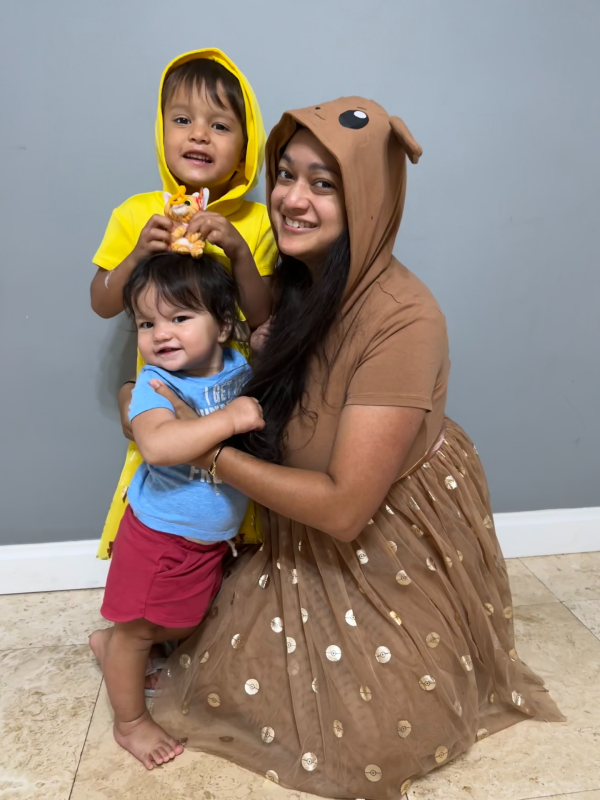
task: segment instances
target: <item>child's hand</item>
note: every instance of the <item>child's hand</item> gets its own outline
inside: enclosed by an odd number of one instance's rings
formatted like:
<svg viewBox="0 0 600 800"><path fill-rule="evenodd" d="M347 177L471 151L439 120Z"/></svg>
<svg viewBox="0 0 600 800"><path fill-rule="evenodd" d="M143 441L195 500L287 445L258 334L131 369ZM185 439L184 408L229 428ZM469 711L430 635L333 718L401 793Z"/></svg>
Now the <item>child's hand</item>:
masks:
<svg viewBox="0 0 600 800"><path fill-rule="evenodd" d="M271 317L269 317L266 322L265 322L252 332L250 339L250 345L252 350L257 354L263 348L268 338L270 333Z"/></svg>
<svg viewBox="0 0 600 800"><path fill-rule="evenodd" d="M230 260L238 259L242 255L250 252L247 244L242 236L227 218L217 213L200 211L195 214L190 221L187 231L188 236L194 233L199 233L204 240L221 248Z"/></svg>
<svg viewBox="0 0 600 800"><path fill-rule="evenodd" d="M135 256L137 262L153 254L168 251L171 241L171 232L173 228L173 221L164 216L156 214L151 217L142 230L137 243L132 254Z"/></svg>
<svg viewBox="0 0 600 800"><path fill-rule="evenodd" d="M265 424L263 417L261 406L256 399L248 397L238 397L227 406L225 410L231 417L234 427L234 434L241 434L249 432L253 430L260 430L264 428Z"/></svg>

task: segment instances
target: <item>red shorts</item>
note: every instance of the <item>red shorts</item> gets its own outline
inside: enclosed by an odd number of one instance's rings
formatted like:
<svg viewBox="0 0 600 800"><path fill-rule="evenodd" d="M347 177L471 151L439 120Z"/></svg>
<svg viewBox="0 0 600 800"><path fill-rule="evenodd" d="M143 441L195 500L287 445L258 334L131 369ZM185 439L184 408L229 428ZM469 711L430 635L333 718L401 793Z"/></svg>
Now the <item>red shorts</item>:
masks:
<svg viewBox="0 0 600 800"><path fill-rule="evenodd" d="M156 531L141 523L128 506L122 519L114 545L101 613L104 618L113 622L127 622L144 618L155 624L170 628L184 628L199 625L222 582L222 561L229 548L225 541L209 545L195 543L180 536Z"/></svg>

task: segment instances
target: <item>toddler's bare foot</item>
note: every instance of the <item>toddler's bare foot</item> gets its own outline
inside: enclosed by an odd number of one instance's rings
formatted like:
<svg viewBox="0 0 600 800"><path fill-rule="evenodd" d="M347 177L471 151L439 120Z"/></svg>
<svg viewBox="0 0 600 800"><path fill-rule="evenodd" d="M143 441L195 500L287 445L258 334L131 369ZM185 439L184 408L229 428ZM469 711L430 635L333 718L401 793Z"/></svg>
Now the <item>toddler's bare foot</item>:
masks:
<svg viewBox="0 0 600 800"><path fill-rule="evenodd" d="M184 751L183 745L165 732L160 726L153 721L149 713L145 712L140 718L132 722L125 723L115 721L114 728L114 735L116 742L142 762L149 771L156 765L160 765L173 759Z"/></svg>
<svg viewBox="0 0 600 800"><path fill-rule="evenodd" d="M89 645L97 659L102 669L108 643L112 634L112 628L106 629L98 629L91 634L89 638Z"/></svg>

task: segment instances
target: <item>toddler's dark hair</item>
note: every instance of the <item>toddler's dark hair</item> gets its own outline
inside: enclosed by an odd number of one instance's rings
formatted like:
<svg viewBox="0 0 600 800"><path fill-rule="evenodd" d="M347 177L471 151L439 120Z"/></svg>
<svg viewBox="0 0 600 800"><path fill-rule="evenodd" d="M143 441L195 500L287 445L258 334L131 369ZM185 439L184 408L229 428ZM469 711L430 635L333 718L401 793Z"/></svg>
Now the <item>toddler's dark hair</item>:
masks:
<svg viewBox="0 0 600 800"><path fill-rule="evenodd" d="M170 72L164 82L162 92L161 103L163 114L167 102L181 86L189 92L205 89L209 97L215 105L223 109L227 108L220 95L224 95L225 99L237 117L243 129L244 141L247 142L246 117L244 98L240 83L233 73L220 64L212 60L200 58L185 63Z"/></svg>
<svg viewBox="0 0 600 800"><path fill-rule="evenodd" d="M158 300L166 302L178 308L189 309L199 312L206 311L222 326L230 325L234 335L236 324L236 304L238 300L237 286L232 276L219 261L207 255L196 259L191 256L172 253L164 253L152 256L140 262L134 269L123 290L124 308L130 316L134 318L140 295L151 286L155 288Z"/></svg>

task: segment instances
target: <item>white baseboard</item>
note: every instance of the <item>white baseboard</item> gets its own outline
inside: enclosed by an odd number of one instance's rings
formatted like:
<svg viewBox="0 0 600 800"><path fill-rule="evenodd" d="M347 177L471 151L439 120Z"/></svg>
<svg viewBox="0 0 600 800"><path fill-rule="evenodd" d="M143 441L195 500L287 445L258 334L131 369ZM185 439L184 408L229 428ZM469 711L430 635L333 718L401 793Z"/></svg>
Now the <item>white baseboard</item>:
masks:
<svg viewBox="0 0 600 800"><path fill-rule="evenodd" d="M0 546L0 594L10 594L96 588L104 587L109 563L95 558L98 543L92 539L82 541ZM497 532L505 557L512 558L600 551L600 507L590 508L560 509L498 514L494 517Z"/></svg>

